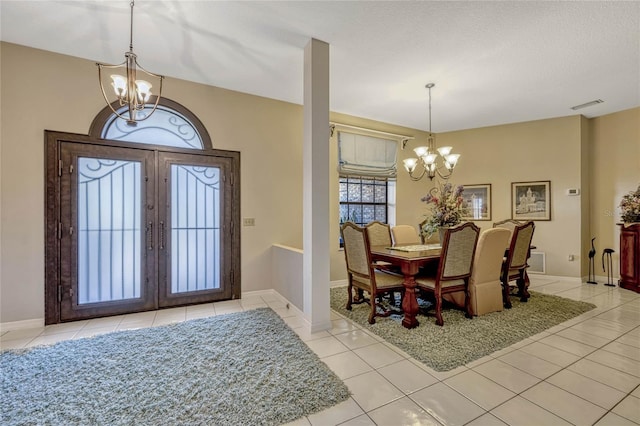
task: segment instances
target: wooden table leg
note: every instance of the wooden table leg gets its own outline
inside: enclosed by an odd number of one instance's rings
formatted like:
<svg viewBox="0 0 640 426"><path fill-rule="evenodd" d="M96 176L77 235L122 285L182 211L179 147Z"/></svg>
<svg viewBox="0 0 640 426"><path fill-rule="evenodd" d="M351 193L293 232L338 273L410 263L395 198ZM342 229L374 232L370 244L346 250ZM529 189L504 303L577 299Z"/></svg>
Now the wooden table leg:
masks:
<svg viewBox="0 0 640 426"><path fill-rule="evenodd" d="M527 302L529 297L530 297L530 293L528 292L528 288L530 284L530 280L526 270L525 268L523 275L523 279L518 281L517 283L519 287L519 291L521 299L520 298L521 302Z"/></svg>
<svg viewBox="0 0 640 426"><path fill-rule="evenodd" d="M404 293L402 301L402 308L404 312L404 316L402 322L403 326L410 329L418 326L419 322L416 318L419 308L416 295L416 283L413 275L405 275L404 280Z"/></svg>

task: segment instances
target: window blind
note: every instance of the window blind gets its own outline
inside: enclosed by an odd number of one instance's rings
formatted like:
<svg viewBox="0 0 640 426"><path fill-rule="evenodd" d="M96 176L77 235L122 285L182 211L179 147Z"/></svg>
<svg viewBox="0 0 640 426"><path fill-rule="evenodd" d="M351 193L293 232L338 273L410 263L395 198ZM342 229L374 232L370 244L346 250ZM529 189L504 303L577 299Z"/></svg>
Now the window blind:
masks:
<svg viewBox="0 0 640 426"><path fill-rule="evenodd" d="M391 178L396 177L397 171L397 142L394 140L379 138L341 131L338 131L338 170L340 174L361 176L382 177Z"/></svg>

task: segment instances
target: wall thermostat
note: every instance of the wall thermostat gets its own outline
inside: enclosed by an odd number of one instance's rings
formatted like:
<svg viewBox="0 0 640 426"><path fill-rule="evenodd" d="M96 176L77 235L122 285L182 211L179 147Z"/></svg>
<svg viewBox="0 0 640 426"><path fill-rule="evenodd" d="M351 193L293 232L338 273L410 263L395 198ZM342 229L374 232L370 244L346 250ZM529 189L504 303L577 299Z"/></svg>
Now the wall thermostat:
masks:
<svg viewBox="0 0 640 426"><path fill-rule="evenodd" d="M580 194L580 189L576 188L571 188L567 189L567 195L574 196L576 196Z"/></svg>

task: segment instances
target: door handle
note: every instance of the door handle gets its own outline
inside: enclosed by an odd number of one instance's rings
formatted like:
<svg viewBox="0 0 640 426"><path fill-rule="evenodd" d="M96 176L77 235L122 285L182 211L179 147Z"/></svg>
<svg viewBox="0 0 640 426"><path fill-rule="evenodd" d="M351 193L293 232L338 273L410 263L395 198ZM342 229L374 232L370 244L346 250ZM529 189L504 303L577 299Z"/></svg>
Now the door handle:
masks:
<svg viewBox="0 0 640 426"><path fill-rule="evenodd" d="M148 222L146 229L147 237L147 249L149 250L153 250L153 222Z"/></svg>
<svg viewBox="0 0 640 426"><path fill-rule="evenodd" d="M163 221L161 221L160 224L160 244L159 248L160 250L164 250L165 242L165 225Z"/></svg>

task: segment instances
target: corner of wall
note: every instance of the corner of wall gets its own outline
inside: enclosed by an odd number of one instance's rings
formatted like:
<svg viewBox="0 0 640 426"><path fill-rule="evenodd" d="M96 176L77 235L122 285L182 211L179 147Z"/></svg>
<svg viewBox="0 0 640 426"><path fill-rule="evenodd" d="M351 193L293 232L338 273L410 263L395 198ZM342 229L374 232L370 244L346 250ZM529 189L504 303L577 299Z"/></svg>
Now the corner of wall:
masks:
<svg viewBox="0 0 640 426"><path fill-rule="evenodd" d="M591 230L591 217L590 162L590 149L591 138L589 120L581 114L580 119L580 153L581 157L580 170L580 180L581 204L580 208L581 216L581 239L580 243L581 251L581 276L588 275L589 263L588 252L590 248Z"/></svg>

